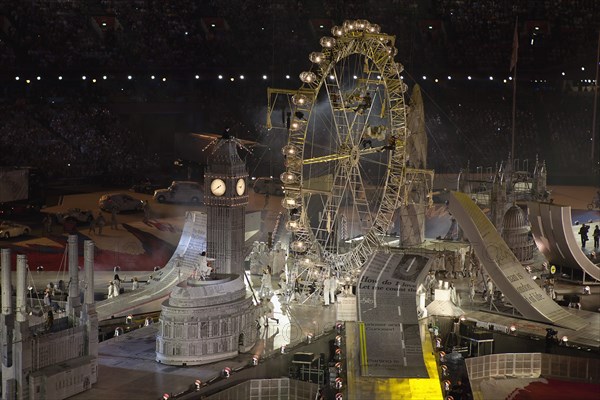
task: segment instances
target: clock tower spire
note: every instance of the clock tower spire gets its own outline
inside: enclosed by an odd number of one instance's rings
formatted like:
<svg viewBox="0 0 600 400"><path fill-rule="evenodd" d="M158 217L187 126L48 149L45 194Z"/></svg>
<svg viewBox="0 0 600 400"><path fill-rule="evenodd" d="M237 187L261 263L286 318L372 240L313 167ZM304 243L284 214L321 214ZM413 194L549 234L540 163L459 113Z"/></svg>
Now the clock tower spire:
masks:
<svg viewBox="0 0 600 400"><path fill-rule="evenodd" d="M205 201L207 216L207 257L214 258L213 266L215 273L227 273L244 274L244 258L243 251L245 239L245 213L248 202L247 182L248 176L245 163L238 154L238 148L244 147L238 140L230 135L229 128L226 128L223 136L214 143L212 154L208 158L208 165L204 173Z"/></svg>

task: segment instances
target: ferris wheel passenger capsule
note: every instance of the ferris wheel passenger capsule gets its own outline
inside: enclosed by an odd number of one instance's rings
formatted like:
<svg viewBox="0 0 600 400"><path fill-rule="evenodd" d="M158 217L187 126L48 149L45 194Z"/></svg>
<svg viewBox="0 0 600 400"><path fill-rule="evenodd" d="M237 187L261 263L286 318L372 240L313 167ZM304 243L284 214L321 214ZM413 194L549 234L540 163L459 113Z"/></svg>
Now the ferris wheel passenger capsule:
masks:
<svg viewBox="0 0 600 400"><path fill-rule="evenodd" d="M293 173L288 171L281 174L280 177L281 181L285 184L288 184L293 183L297 181L297 176Z"/></svg>
<svg viewBox="0 0 600 400"><path fill-rule="evenodd" d="M325 61L325 55L321 52L313 52L309 54L309 59L312 63L319 64Z"/></svg>
<svg viewBox="0 0 600 400"><path fill-rule="evenodd" d="M323 37L320 39L320 43L322 47L327 48L331 48L335 45L336 41L334 38L330 37Z"/></svg>
<svg viewBox="0 0 600 400"><path fill-rule="evenodd" d="M290 126L290 128L292 131L296 131L300 130L303 126L303 121L298 119L294 119L291 123Z"/></svg>
<svg viewBox="0 0 600 400"><path fill-rule="evenodd" d="M333 26L335 27L332 27L331 31L334 36L339 37L343 36L344 32L344 30L342 27L338 26Z"/></svg>
<svg viewBox="0 0 600 400"><path fill-rule="evenodd" d="M356 21L352 20L345 20L343 24L344 29L346 32L350 32L355 30L357 26Z"/></svg>
<svg viewBox="0 0 600 400"><path fill-rule="evenodd" d="M370 24L368 28L368 31L371 33L380 33L380 26L377 24Z"/></svg>
<svg viewBox="0 0 600 400"><path fill-rule="evenodd" d="M291 232L295 232L299 230L300 229L300 225L299 221L295 220L289 220L291 221L287 221L285 227L287 231Z"/></svg>
<svg viewBox="0 0 600 400"><path fill-rule="evenodd" d="M283 147L282 150L283 155L290 157L292 157L297 156L299 152L298 148L292 145L287 145Z"/></svg>
<svg viewBox="0 0 600 400"><path fill-rule="evenodd" d="M315 74L313 72L307 71L305 71L300 74L300 80L305 83L310 83L315 82L317 78Z"/></svg>
<svg viewBox="0 0 600 400"><path fill-rule="evenodd" d="M293 198L284 198L281 202L283 208L290 210L291 209L297 208L298 206L299 205L297 200Z"/></svg>
<svg viewBox="0 0 600 400"><path fill-rule="evenodd" d="M296 105L302 105L300 106L307 104L309 101L308 97L306 95L302 94L296 94L292 96L292 102ZM314 54L316 53L312 53L310 54Z"/></svg>
<svg viewBox="0 0 600 400"><path fill-rule="evenodd" d="M295 240L297 241L292 242L290 246L293 251L298 252L303 252L307 250L307 245L304 241L300 240Z"/></svg>
<svg viewBox="0 0 600 400"><path fill-rule="evenodd" d="M303 258L299 260L299 264L303 267L308 268L313 266L314 264L314 263L310 258L306 257Z"/></svg>
<svg viewBox="0 0 600 400"><path fill-rule="evenodd" d="M360 30L364 30L368 28L369 24L370 23L366 20L356 20L356 29Z"/></svg>

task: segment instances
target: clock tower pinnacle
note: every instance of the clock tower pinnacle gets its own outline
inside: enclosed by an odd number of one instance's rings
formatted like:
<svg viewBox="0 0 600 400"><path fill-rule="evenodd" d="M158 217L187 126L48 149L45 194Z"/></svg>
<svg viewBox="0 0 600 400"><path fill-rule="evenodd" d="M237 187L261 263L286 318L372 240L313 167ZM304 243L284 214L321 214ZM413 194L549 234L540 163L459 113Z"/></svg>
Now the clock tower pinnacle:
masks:
<svg viewBox="0 0 600 400"><path fill-rule="evenodd" d="M207 257L214 258L213 265L215 273L227 273L244 274L244 258L243 251L245 239L245 213L248 202L247 182L248 176L245 163L238 154L238 148L244 147L238 140L230 135L227 128L225 132L214 144L204 176L205 200L207 219Z"/></svg>

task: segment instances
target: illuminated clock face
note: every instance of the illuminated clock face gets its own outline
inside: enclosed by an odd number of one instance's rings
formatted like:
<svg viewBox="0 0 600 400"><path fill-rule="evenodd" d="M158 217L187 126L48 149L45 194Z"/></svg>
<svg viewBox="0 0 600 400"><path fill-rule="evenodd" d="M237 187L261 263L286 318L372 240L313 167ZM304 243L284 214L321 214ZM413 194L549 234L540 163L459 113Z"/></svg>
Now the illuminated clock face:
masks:
<svg viewBox="0 0 600 400"><path fill-rule="evenodd" d="M236 191L239 196L241 196L244 194L246 185L245 181L243 178L239 178L236 184Z"/></svg>
<svg viewBox="0 0 600 400"><path fill-rule="evenodd" d="M226 185L224 181L220 179L215 179L213 180L212 180L210 188L213 195L217 196L221 196L225 193L226 189Z"/></svg>

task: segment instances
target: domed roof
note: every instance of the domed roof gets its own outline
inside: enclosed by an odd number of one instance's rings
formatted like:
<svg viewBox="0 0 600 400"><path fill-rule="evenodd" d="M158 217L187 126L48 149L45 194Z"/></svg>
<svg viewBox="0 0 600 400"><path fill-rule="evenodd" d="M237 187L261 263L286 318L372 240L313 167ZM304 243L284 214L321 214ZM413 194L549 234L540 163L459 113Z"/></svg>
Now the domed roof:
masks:
<svg viewBox="0 0 600 400"><path fill-rule="evenodd" d="M236 274L228 275L217 275L208 280L198 280L190 279L177 285L172 291L168 303L170 306L179 307L197 307L221 304L240 299L245 297L246 293L246 288L243 280L241 276Z"/></svg>
<svg viewBox="0 0 600 400"><path fill-rule="evenodd" d="M524 214L520 207L516 205L514 205L508 209L505 214L503 220L503 227L506 231L506 229L516 229L529 228Z"/></svg>

